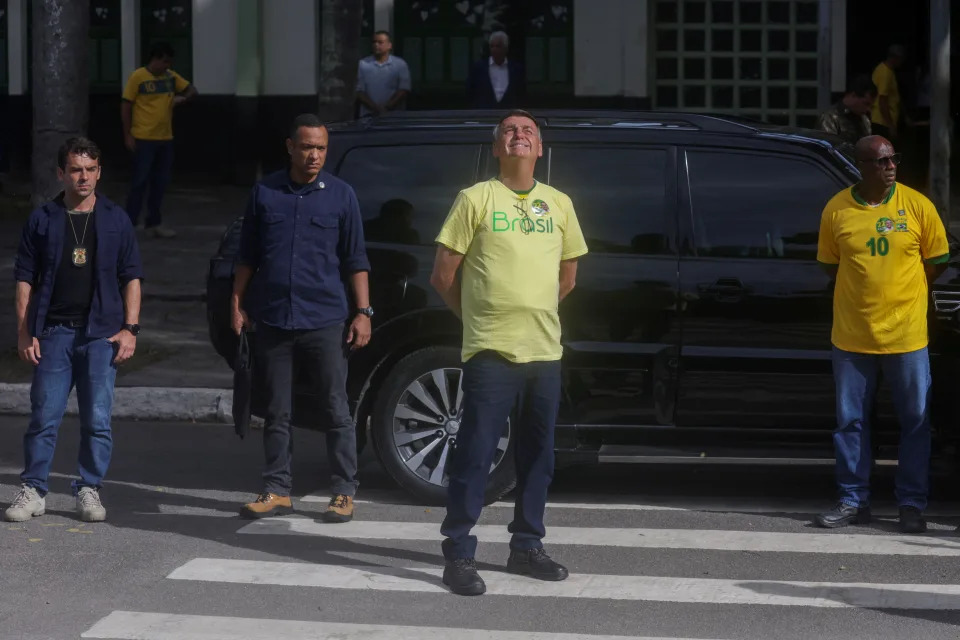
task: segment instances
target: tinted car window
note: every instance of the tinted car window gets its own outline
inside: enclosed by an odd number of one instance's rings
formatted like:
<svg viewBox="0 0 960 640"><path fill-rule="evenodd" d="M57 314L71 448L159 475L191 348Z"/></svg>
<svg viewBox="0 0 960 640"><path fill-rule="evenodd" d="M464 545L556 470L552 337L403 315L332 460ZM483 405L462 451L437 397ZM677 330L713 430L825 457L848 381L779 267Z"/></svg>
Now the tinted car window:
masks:
<svg viewBox="0 0 960 640"><path fill-rule="evenodd" d="M348 152L340 166L339 176L355 189L364 221L365 238L369 241L431 246L459 190L473 185L479 150L479 145L423 145L418 147L407 146L357 147Z"/></svg>
<svg viewBox="0 0 960 640"><path fill-rule="evenodd" d="M669 252L668 213L666 206L666 152L660 149L569 147L553 146L550 155L550 184L571 197L589 249L593 252L656 254Z"/></svg>
<svg viewBox="0 0 960 640"><path fill-rule="evenodd" d="M816 165L800 159L777 155L767 155L731 152L691 151L687 154L697 256L710 257L816 259L820 215L824 206L842 187L837 182Z"/></svg>

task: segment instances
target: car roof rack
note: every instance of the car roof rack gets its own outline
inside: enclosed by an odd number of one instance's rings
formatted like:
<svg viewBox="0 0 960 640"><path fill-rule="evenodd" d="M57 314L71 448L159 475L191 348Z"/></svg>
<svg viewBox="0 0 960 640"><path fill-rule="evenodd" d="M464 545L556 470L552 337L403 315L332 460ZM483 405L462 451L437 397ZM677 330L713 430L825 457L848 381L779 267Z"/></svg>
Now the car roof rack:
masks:
<svg viewBox="0 0 960 640"><path fill-rule="evenodd" d="M544 128L579 128L583 127L618 128L681 129L718 133L756 133L759 129L748 121L709 114L632 110L554 110L535 110L531 112ZM446 128L483 127L493 127L507 112L503 110L438 110L434 111L397 111L375 118L367 118L341 124L346 127L355 126L365 129Z"/></svg>

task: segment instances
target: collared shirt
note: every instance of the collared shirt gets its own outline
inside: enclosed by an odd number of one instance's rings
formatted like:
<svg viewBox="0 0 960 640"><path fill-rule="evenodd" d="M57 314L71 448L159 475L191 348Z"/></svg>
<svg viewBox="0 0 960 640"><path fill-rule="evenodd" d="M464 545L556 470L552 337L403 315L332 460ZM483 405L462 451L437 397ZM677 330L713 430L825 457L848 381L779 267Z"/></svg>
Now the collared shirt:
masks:
<svg viewBox="0 0 960 640"><path fill-rule="evenodd" d="M837 135L852 144L856 144L858 140L871 134L871 124L870 119L867 115L858 116L852 112L840 101L821 113L818 119L817 128L823 131Z"/></svg>
<svg viewBox="0 0 960 640"><path fill-rule="evenodd" d="M391 55L382 63L378 62L375 57L371 55L361 60L358 69L357 92L366 93L375 104L384 105L399 91L410 91L412 87L409 68L406 62L401 58ZM366 106L361 104L360 115L364 116L373 114ZM402 103L396 109L403 109Z"/></svg>
<svg viewBox="0 0 960 640"><path fill-rule="evenodd" d="M287 171L280 171L266 177L253 188L242 225L239 261L255 270L245 302L245 308L255 321L286 330L320 329L344 322L348 316L345 276L370 269L365 249L361 215L355 192L345 182L323 171L308 185L293 185Z"/></svg>
<svg viewBox="0 0 960 640"><path fill-rule="evenodd" d="M501 65L496 64L492 55L489 59L489 76L496 100L499 103L508 89L510 81L508 63L505 58Z"/></svg>
<svg viewBox="0 0 960 640"><path fill-rule="evenodd" d="M143 278L142 265L134 230L126 211L98 193L92 222L96 226L97 242L96 252L93 257L95 268L94 289L86 327L86 337L101 338L109 337L120 331L124 322L123 288L132 280ZM34 289L28 317L30 329L34 337L39 336L45 326L54 288L57 272L63 258L63 246L67 239L67 214L61 196L33 211L23 229L14 268L15 281L31 283Z"/></svg>

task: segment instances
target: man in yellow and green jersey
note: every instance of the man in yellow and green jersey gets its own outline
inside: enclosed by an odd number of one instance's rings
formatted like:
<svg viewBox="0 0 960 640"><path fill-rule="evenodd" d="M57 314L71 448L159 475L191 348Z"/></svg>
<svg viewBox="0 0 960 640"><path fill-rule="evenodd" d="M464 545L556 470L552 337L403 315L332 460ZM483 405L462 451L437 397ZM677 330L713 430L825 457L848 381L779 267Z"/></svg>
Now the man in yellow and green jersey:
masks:
<svg viewBox="0 0 960 640"><path fill-rule="evenodd" d="M895 181L900 158L889 141L881 136L864 137L855 147L862 181L834 196L823 210L819 236L818 260L836 279L833 307L833 364L837 401L837 428L834 434L839 500L833 509L817 516L817 524L830 528L869 522L869 477L872 461L870 420L880 372L890 384L901 430L896 488L901 530L910 534L926 531L922 513L927 503L930 454L930 423L929 414L931 379L928 352L927 314L929 285L944 271L950 253L944 224L930 201L923 195Z"/></svg>
<svg viewBox="0 0 960 640"><path fill-rule="evenodd" d="M899 135L899 121L901 113L900 105L901 101L896 75L896 71L902 67L905 54L903 47L899 45L893 45L889 48L887 59L877 65L872 74L872 79L877 88L877 99L873 105L871 113L872 133L891 139L897 139Z"/></svg>
<svg viewBox="0 0 960 640"><path fill-rule="evenodd" d="M474 562L477 540L470 532L481 514L488 477L511 411L518 405L511 429L515 430L516 499L507 571L553 582L567 578L568 571L544 552L542 542L545 531L543 516L554 463L554 428L560 400L561 331L557 305L574 287L578 258L588 252L571 200L558 190L534 180L534 167L543 150L539 123L526 111L514 110L495 127L493 153L499 162L499 176L460 192L437 238L438 248L431 282L447 304L463 320L463 414L457 425L457 440L448 462L448 510L441 528L446 565L442 580L458 595L481 595L486 588ZM462 283L456 277L462 266Z"/></svg>
<svg viewBox="0 0 960 640"><path fill-rule="evenodd" d="M160 42L152 45L149 64L134 71L129 78L123 92L121 107L121 119L126 147L134 154L133 177L125 209L136 227L149 184L148 215L144 226L154 237L169 238L176 234L170 229L163 226L160 209L164 192L171 178L173 158L173 133L172 124L173 108L196 95L197 91L188 81L171 69L174 51L168 43Z"/></svg>

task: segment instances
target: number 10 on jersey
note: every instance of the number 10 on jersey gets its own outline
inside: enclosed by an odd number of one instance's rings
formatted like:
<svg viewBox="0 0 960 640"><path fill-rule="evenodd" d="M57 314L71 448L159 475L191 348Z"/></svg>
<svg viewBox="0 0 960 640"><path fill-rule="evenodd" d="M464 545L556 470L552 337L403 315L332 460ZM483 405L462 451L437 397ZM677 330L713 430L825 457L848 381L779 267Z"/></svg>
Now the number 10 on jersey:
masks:
<svg viewBox="0 0 960 640"><path fill-rule="evenodd" d="M870 238L866 245L870 250L870 255L875 256L879 254L881 256L886 256L889 250L889 240L885 237L881 237L877 238Z"/></svg>

